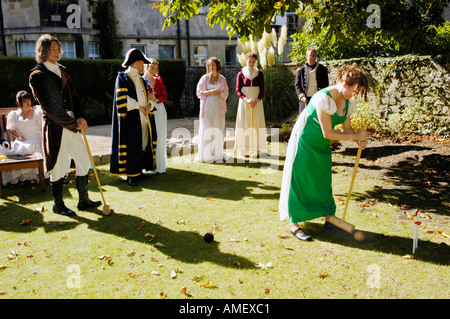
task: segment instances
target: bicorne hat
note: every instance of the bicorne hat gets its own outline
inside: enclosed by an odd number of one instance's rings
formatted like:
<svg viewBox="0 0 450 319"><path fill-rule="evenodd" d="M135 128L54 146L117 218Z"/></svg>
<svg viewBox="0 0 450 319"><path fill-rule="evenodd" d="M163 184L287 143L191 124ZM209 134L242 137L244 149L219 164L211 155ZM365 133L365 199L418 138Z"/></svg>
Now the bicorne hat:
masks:
<svg viewBox="0 0 450 319"><path fill-rule="evenodd" d="M125 59L122 65L123 67L127 67L137 61L142 61L146 64L150 64L151 63L139 49L133 48L128 51L125 57Z"/></svg>

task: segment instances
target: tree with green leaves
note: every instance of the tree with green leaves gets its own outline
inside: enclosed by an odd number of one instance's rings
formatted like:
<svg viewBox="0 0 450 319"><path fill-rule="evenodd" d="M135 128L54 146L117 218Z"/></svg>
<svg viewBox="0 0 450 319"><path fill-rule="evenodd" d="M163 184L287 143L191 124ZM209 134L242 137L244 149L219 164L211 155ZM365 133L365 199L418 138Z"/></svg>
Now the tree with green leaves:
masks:
<svg viewBox="0 0 450 319"><path fill-rule="evenodd" d="M277 15L283 16L288 12L295 12L298 16L307 19L302 32L292 36L294 40L291 57L294 62L301 62L307 47L315 46L323 57L331 59L356 57L389 56L408 54L425 54L448 53L450 49L445 46L445 37L446 27L442 18L443 9L449 5L450 0L363 0L323 1L313 0L297 1L285 0L278 1L256 0L162 0L154 5L165 17L164 28L183 18L187 19L199 13L201 7L210 7L206 19L211 26L218 24L227 29L230 36L236 34L245 40L251 35L260 39L264 31L271 32L271 26ZM441 40L444 33L444 41L434 41L438 35Z"/></svg>

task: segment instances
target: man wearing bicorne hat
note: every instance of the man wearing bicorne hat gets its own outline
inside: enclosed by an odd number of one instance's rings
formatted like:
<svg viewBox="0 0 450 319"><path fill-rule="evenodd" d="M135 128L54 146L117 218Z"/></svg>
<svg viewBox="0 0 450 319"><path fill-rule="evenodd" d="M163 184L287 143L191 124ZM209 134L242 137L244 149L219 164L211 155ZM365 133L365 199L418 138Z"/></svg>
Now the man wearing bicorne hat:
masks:
<svg viewBox="0 0 450 319"><path fill-rule="evenodd" d="M143 170L151 171L155 170L156 130L152 109L147 93L148 89L141 75L144 69L144 64L149 64L150 62L139 49L131 49L127 53L122 67L127 68L125 72L119 72L116 79L113 105L112 124L112 142L110 168L111 174L125 176L127 177L127 183L131 186L138 186L138 178L145 178L150 179L152 176L143 174Z"/></svg>

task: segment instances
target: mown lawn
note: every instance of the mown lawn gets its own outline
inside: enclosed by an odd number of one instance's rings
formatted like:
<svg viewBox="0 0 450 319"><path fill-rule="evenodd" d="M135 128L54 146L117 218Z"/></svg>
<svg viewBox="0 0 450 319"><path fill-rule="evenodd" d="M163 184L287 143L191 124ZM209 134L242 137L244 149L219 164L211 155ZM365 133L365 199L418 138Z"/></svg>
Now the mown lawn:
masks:
<svg viewBox="0 0 450 319"><path fill-rule="evenodd" d="M62 217L51 212L52 200L50 185L44 194L35 183L3 187L4 194L0 202L0 299L44 299L53 298L98 299L127 298L172 299L188 298L195 299L285 299L321 298L358 299L375 298L380 299L449 298L449 215L422 211L417 254L412 256L414 223L411 214L395 203L387 201L370 201L373 189L392 188L388 179L379 179L358 172L346 220L365 232L366 240L358 242L346 232L323 230L323 218L304 223L302 227L315 239L311 242L301 242L290 235L287 221L279 221L278 203L285 150L285 144L272 143L270 152L274 158L249 162L216 164L194 163L192 154L170 159L167 173L141 183L137 188L129 187L121 178L108 175L108 166L98 167L105 196L114 213L104 217L102 207L89 212L79 212L77 218ZM341 216L351 176L352 166L339 164L338 155L334 155L337 160L333 177L334 192L338 208L337 216ZM75 209L78 196L73 182L65 187L65 203ZM93 177L90 184L90 198L101 199ZM202 239L206 232L214 233L215 241L209 244ZM369 166L371 162L362 160L362 165Z"/></svg>

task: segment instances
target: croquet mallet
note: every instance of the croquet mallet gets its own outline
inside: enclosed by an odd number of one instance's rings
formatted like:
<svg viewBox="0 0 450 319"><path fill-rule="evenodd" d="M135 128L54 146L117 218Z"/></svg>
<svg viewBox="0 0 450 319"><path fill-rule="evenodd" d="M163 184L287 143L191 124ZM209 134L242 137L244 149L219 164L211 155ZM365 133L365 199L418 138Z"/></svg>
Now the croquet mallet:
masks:
<svg viewBox="0 0 450 319"><path fill-rule="evenodd" d="M345 220L346 212L348 207L349 201L350 198L353 185L356 175L360 159L362 151L362 149L360 148L358 148L357 154L356 158L352 175L352 177L349 190L347 196L344 211L343 215L342 220ZM365 131L367 130L367 126L365 123L364 126L363 130Z"/></svg>
<svg viewBox="0 0 450 319"><path fill-rule="evenodd" d="M354 225L351 224L345 221L345 217L353 185L355 179L358 166L361 155L362 149L358 148L356 159L353 172L349 190L346 201L345 205L344 212L342 219L339 218L333 215L327 215L326 218L327 221L349 233L353 233L355 229ZM361 240L365 238L363 234L357 234L359 235ZM363 129L365 130L367 129L367 125L365 124Z"/></svg>
<svg viewBox="0 0 450 319"><path fill-rule="evenodd" d="M84 130L81 130L86 146L87 150L89 154L90 159L93 169L94 173L98 186L100 192L102 197L103 203L103 214L105 215L109 215L111 211L110 208L109 204L107 204L105 200L100 182L98 176L96 168L90 149L85 132Z"/></svg>

